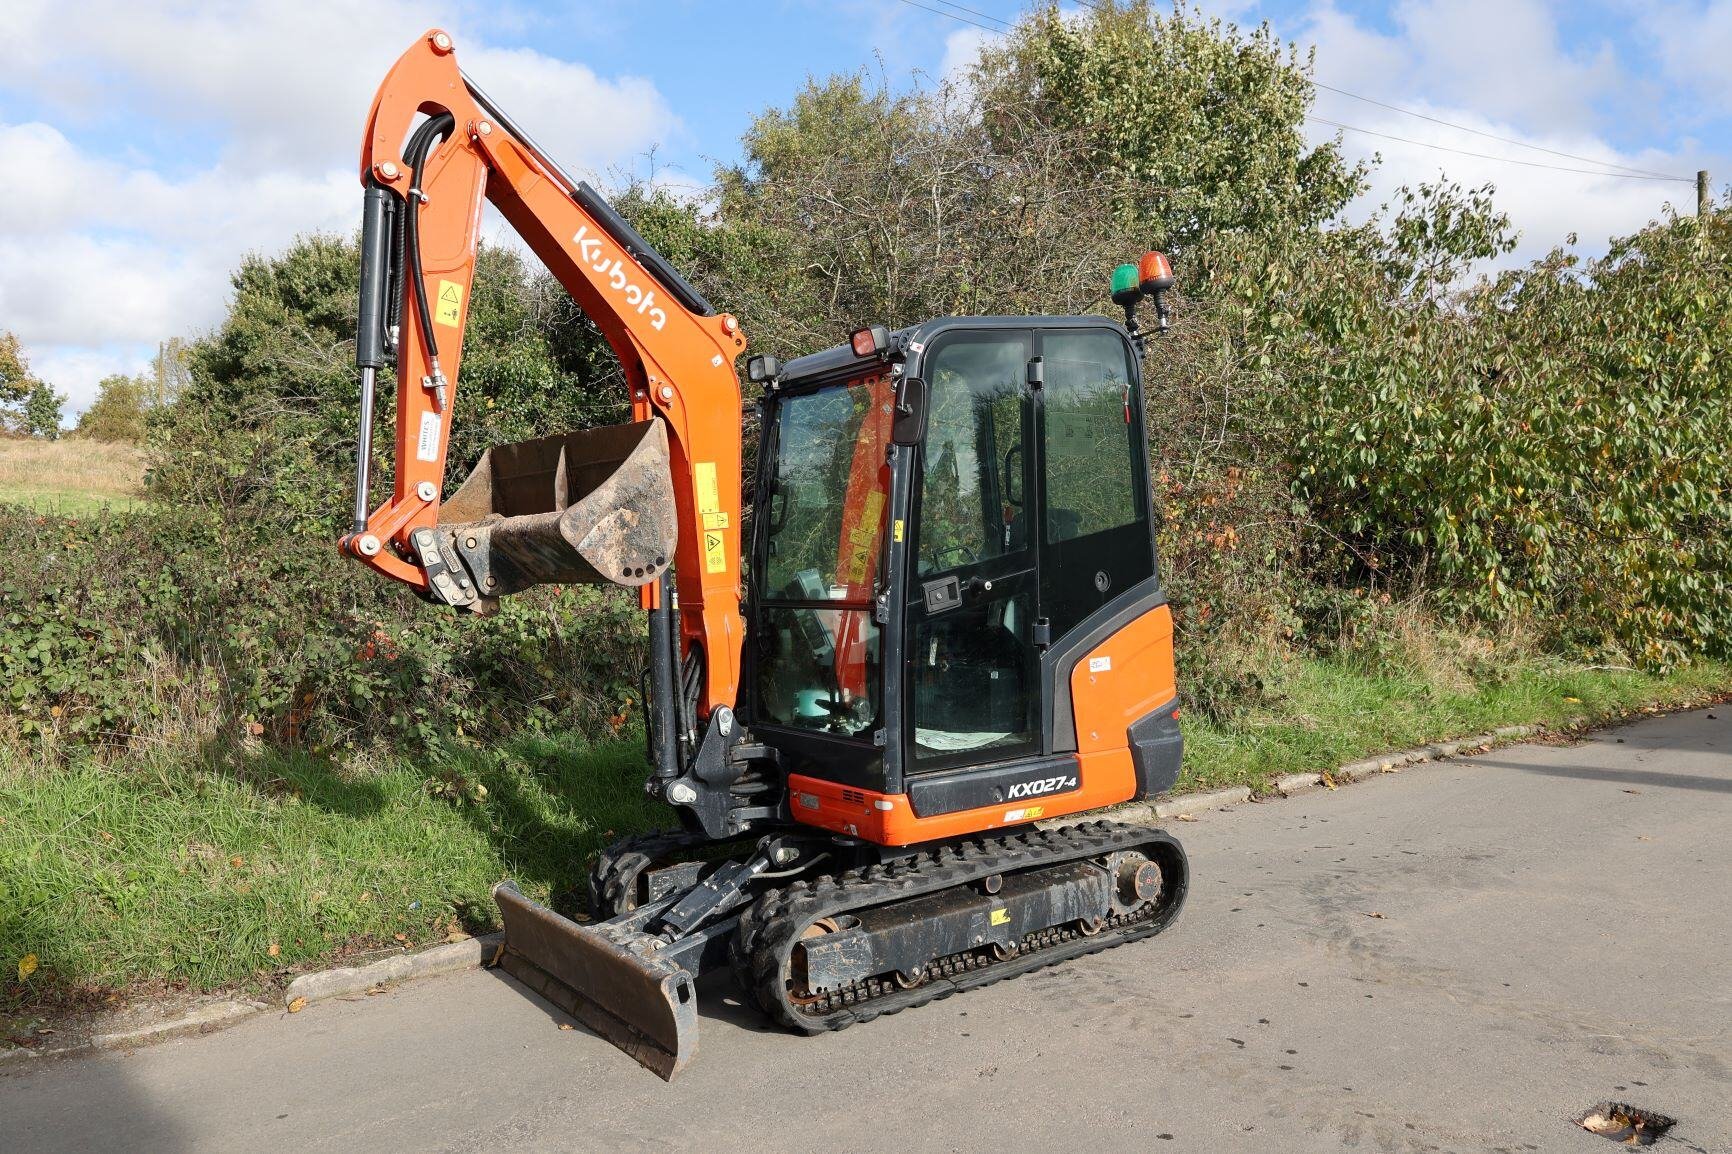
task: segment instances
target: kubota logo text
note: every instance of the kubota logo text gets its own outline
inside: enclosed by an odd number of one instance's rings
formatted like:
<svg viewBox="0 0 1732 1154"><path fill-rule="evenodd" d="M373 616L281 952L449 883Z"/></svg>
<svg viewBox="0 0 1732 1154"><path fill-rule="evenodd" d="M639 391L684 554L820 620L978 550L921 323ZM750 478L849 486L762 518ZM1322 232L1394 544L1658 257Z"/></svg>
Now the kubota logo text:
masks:
<svg viewBox="0 0 1732 1154"><path fill-rule="evenodd" d="M645 290L631 280L621 260L608 258L602 250L601 240L589 235L586 224L579 228L572 241L578 248L580 259L598 273L604 275L614 291L623 295L628 304L634 307L637 313L647 317L652 327L659 331L666 325L667 313L656 304L653 290Z"/></svg>
<svg viewBox="0 0 1732 1154"><path fill-rule="evenodd" d="M1042 779L1017 783L1009 787L1007 794L1009 799L1037 796L1065 789L1075 789L1079 781L1074 775L1068 776L1061 775Z"/></svg>

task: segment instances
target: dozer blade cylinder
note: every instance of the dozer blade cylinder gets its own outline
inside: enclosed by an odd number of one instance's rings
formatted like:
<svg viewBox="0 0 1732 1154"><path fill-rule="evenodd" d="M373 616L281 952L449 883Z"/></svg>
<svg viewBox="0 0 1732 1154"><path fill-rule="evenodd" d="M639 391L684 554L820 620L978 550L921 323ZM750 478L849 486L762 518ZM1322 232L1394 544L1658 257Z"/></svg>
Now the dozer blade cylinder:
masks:
<svg viewBox="0 0 1732 1154"><path fill-rule="evenodd" d="M523 896L509 880L496 886L493 894L504 918L505 940L499 965L524 985L586 1025L665 1080L671 1080L696 1054L698 1029L696 992L692 974L676 963L656 957L645 935L606 926L584 927Z"/></svg>

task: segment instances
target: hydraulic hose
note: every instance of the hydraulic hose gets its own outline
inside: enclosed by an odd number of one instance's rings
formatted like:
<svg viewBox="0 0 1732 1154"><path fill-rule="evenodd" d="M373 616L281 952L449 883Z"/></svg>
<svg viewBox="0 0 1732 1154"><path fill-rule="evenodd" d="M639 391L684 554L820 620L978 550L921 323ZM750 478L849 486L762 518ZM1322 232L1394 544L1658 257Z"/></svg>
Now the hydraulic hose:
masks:
<svg viewBox="0 0 1732 1154"><path fill-rule="evenodd" d="M421 175L427 157L436 141L448 135L454 127L454 118L449 112L425 120L412 134L404 157L411 169L411 187L408 194L404 222L404 241L409 269L409 283L416 307L421 331L436 385L443 392L443 377L438 372L438 351L425 284L418 232L418 215L425 196L420 187Z"/></svg>

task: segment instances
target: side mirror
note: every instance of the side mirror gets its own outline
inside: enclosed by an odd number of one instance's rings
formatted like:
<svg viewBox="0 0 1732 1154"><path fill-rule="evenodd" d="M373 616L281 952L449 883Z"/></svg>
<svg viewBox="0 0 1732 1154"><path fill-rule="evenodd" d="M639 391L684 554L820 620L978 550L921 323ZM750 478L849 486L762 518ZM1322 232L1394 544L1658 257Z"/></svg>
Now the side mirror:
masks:
<svg viewBox="0 0 1732 1154"><path fill-rule="evenodd" d="M928 397L926 381L918 377L906 376L901 380L898 390L892 430L892 441L899 445L918 445L924 438Z"/></svg>

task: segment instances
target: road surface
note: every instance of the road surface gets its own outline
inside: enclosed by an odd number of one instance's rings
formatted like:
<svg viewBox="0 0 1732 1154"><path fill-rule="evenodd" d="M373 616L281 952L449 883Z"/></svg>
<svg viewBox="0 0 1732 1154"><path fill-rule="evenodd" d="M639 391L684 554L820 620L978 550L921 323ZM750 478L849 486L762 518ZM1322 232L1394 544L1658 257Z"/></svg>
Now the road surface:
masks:
<svg viewBox="0 0 1732 1154"><path fill-rule="evenodd" d="M1671 1150L1732 1151L1732 707L1642 722L1570 747L1522 746L1174 825L1192 854L1193 896L1175 928L1158 938L814 1040L770 1031L733 1002L728 984L706 982L701 1054L677 1083L668 1086L489 971L409 984L383 996L260 1016L220 1034L0 1076L0 1150L24 1150L805 1150L1583 1151L1616 1149L1570 1122L1600 1100L1623 1100L1677 1117Z"/></svg>

